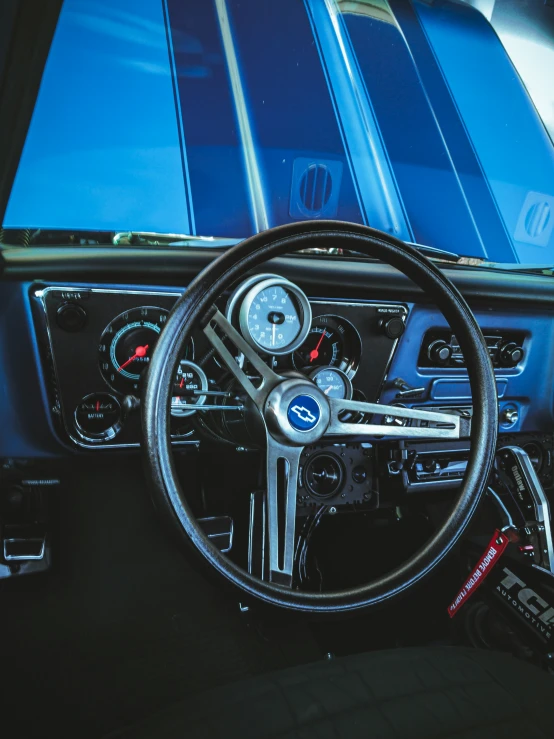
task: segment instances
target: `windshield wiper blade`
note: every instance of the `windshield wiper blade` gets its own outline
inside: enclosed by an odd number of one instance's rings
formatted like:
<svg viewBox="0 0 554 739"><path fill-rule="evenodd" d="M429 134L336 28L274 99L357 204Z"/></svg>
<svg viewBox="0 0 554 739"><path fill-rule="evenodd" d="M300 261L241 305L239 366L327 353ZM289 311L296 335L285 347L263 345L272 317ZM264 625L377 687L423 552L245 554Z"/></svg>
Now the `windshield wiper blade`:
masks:
<svg viewBox="0 0 554 739"><path fill-rule="evenodd" d="M141 245L186 246L201 246L205 248L216 248L228 246L232 246L240 242L242 239L223 237L210 237L185 234L178 234L136 231L130 232L122 232L114 234L111 242L115 245Z"/></svg>
<svg viewBox="0 0 554 739"><path fill-rule="evenodd" d="M106 230L73 229L23 228L17 229L0 227L0 243L10 246L126 246L167 246L217 248L232 246L242 240L233 238L201 236L182 234L139 231L122 231L118 232Z"/></svg>
<svg viewBox="0 0 554 739"><path fill-rule="evenodd" d="M486 263L483 259L476 257L461 256L453 252L438 248L413 242L405 242L410 246L429 258L438 261L461 265L479 266ZM361 252L349 251L347 253L352 254L361 255Z"/></svg>
<svg viewBox="0 0 554 739"><path fill-rule="evenodd" d="M462 258L461 256L453 252L434 247L413 242L407 242L409 246L414 248L426 256L432 258L455 263L459 263Z"/></svg>

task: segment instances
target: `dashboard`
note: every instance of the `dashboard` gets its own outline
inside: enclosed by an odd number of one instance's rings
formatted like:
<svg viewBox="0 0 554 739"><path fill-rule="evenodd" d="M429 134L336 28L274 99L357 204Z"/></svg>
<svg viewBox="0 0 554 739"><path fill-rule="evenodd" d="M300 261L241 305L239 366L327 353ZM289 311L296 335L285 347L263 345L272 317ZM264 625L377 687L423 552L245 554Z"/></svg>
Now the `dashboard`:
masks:
<svg viewBox="0 0 554 739"><path fill-rule="evenodd" d="M137 452L142 440L140 412L141 379L156 339L182 288L172 285L172 279L186 285L215 255L202 249L183 252L132 250L51 250L43 248L5 252L0 341L4 378L0 391L4 419L0 429L1 459L40 459L88 454L96 456ZM301 372L332 393L343 392L368 401L471 414L471 394L455 338L438 310L410 281L386 265L353 259L328 259L299 256L276 259L267 265L273 275L297 286L307 297L311 316L297 347L274 347L263 355L282 373ZM474 269L444 269L466 297L487 339L497 378L501 440L517 440L533 456L544 485L552 485L552 430L554 423L554 288L547 278ZM242 400L234 395L202 332L187 347L176 370L175 385L171 429L175 448L185 452L240 425ZM370 457L370 472L381 477L380 487L412 492L446 488L460 483L471 439L453 444L420 441L381 443L378 450L355 451ZM240 330L242 298L236 296L237 285L218 305ZM247 434L239 446L248 447ZM263 280L256 274L254 286Z"/></svg>
<svg viewBox="0 0 554 739"><path fill-rule="evenodd" d="M111 475L126 455L134 465L143 440L140 406L143 383L152 353L183 287L216 255L209 252L58 250L28 248L3 253L4 280L0 294L0 357L3 381L0 385L0 483L32 501L32 532L45 517L44 502L53 499L68 466L90 457ZM217 307L260 356L283 377L301 374L330 396L456 414L471 419L473 408L467 374L456 337L438 310L409 280L387 265L355 259L327 259L303 256L275 259L265 265L266 272L250 274L220 299ZM466 297L484 334L494 368L498 392L500 446L515 445L525 449L545 490L554 488L554 287L548 279L481 270L444 268L447 275ZM209 514L205 525L221 527L211 533L231 547L230 508L250 502L250 526L246 537L253 542L265 515L259 494L261 457L247 408L248 401L218 358L204 331L199 329L184 348L174 370L170 420L175 463L200 511ZM345 444L326 439L303 449L299 467L297 514L306 519L321 509L331 512L371 512L383 506L393 510L408 496L444 496L461 484L470 450L471 437L447 441L385 437L364 443L362 434ZM230 479L241 488L235 502L218 497ZM376 421L382 425L417 424L421 421L383 415ZM374 418L356 413L347 420L363 425ZM13 511L13 527L22 531L20 508ZM234 359L248 372L253 370L237 352ZM35 559L33 567L47 567L46 559Z"/></svg>

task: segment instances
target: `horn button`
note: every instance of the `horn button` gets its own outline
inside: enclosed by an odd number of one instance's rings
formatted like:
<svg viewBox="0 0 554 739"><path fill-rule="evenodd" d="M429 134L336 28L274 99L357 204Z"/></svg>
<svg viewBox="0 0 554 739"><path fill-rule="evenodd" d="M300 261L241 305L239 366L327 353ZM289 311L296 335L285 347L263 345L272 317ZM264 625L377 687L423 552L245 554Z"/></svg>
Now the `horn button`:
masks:
<svg viewBox="0 0 554 739"><path fill-rule="evenodd" d="M324 435L330 420L330 410L328 400L315 384L306 380L291 379L283 382L276 387L269 395L266 402L264 415L268 428L274 437L282 441L298 445L304 445L311 444L317 441Z"/></svg>

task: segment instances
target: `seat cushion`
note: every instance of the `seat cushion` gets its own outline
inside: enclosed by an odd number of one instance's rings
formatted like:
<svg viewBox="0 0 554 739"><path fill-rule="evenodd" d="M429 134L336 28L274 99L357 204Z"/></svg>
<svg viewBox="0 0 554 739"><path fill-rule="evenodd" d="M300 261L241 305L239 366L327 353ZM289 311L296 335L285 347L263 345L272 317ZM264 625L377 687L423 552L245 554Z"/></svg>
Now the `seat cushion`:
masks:
<svg viewBox="0 0 554 739"><path fill-rule="evenodd" d="M485 739L498 738L550 739L554 738L554 678L539 669L504 654L457 648L416 648L384 651L325 661L258 677L195 695L119 735L135 739L187 739L235 737L258 739L279 737L283 739L439 739Z"/></svg>

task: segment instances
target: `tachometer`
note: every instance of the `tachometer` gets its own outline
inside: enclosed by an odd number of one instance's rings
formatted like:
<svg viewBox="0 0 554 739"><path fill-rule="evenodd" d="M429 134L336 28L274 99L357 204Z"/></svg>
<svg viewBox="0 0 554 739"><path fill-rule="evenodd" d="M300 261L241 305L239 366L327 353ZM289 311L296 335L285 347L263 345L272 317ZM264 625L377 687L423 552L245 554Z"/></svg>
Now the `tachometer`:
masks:
<svg viewBox="0 0 554 739"><path fill-rule="evenodd" d="M239 318L240 329L245 338L254 348L267 354L282 355L292 352L305 340L311 323L311 308L306 296L298 287L287 280L276 276L265 277L251 287L245 295L240 307ZM242 285L239 292L243 289Z"/></svg>

